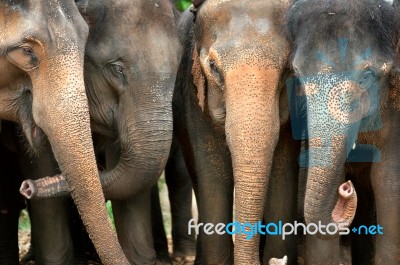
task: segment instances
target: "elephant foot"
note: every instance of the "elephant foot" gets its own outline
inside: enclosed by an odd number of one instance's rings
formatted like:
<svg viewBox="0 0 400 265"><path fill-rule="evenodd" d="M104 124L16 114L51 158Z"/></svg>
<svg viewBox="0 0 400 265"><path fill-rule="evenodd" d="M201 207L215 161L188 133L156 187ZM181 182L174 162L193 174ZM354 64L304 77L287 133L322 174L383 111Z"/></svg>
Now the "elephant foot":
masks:
<svg viewBox="0 0 400 265"><path fill-rule="evenodd" d="M268 264L271 265L287 265L287 256L285 256L281 259L273 258L270 259Z"/></svg>
<svg viewBox="0 0 400 265"><path fill-rule="evenodd" d="M158 265L173 265L172 260L168 253L162 253L164 254L157 253L157 260L155 264Z"/></svg>
<svg viewBox="0 0 400 265"><path fill-rule="evenodd" d="M191 265L195 264L195 256L183 256L174 255L173 258L174 265Z"/></svg>

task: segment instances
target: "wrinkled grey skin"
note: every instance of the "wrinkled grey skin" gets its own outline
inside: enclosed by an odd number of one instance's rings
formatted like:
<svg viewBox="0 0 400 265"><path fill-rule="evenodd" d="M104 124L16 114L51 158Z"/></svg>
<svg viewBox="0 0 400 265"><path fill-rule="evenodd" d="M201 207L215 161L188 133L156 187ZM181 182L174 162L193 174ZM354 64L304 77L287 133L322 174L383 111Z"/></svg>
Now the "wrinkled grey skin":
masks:
<svg viewBox="0 0 400 265"><path fill-rule="evenodd" d="M150 189L157 181L166 164L172 139L172 94L179 57L179 45L175 27L174 11L173 4L168 1L91 1L83 14L90 27L90 31L86 48L85 77L93 130L116 143L106 149L106 162L108 171L100 175L106 198L112 199L117 234L125 253L132 264L153 264L156 259L151 234ZM123 28L120 22L121 15L125 18Z"/></svg>
<svg viewBox="0 0 400 265"><path fill-rule="evenodd" d="M73 0L57 1L52 0L36 1L6 1L0 2L0 68L2 72L0 79L0 119L11 120L22 124L24 132L31 146L36 147L41 145L44 133L48 138L59 166L73 190L72 195L104 264L128 264L116 239L106 212L94 156L90 131L89 112L84 86L83 73L83 58L88 29Z"/></svg>
<svg viewBox="0 0 400 265"><path fill-rule="evenodd" d="M352 179L355 184L355 189L361 194L355 221L355 225L377 223L384 227L384 231L400 231L400 201L400 182L398 176L399 165L397 161L400 144L399 138L400 128L398 121L400 117L399 106L399 84L393 72L396 48L398 44L398 10L389 3L382 1L368 1L298 1L288 15L289 31L294 47L292 64L297 76L303 78L301 82L302 92L307 100L307 112L308 146L314 150L308 154L309 167L306 174L307 182L305 191L304 216L307 223L320 221L325 224L338 221L333 210L338 199L337 191L340 185L345 179ZM359 244L361 240L354 236L352 254L353 264L400 264L400 238L398 233L385 232L373 238L366 238L368 248L360 248ZM309 237L307 243L306 264L339 264L339 239L328 242L319 243L315 237ZM362 148L361 143L375 146L380 152L381 160L371 163L372 157L366 162L345 162L347 158ZM344 72L352 72L354 80L340 74ZM339 46L339 38L346 38L346 45ZM367 49L371 50L369 57L360 57ZM320 59L316 54L319 50L328 60ZM305 77L311 77L314 84L307 83ZM333 131L336 136L326 141ZM376 207L376 221L374 215L374 203ZM376 244L375 249L371 246L374 239ZM383 126L376 126L380 119ZM393 81L389 84L391 71ZM373 96L374 90L379 96Z"/></svg>
<svg viewBox="0 0 400 265"><path fill-rule="evenodd" d="M119 240L131 264L153 264L156 260L151 233L150 190L160 176L167 161L172 138L172 96L179 57L179 44L175 26L175 13L173 3L167 0L161 1L91 1L86 5L84 1L76 1L90 29L85 54L85 84L89 102L92 130L106 139L105 147L107 171L101 173L100 178L106 198L112 200L116 228ZM61 190L70 190L67 184L60 179ZM124 17L124 26L121 26L121 17Z"/></svg>
<svg viewBox="0 0 400 265"><path fill-rule="evenodd" d="M165 170L165 178L168 189L168 196L171 209L171 234L173 247L172 258L175 262L187 264L192 264L194 260L196 252L196 241L194 233L188 235L188 223L193 218L192 211L192 186L189 173L185 164L181 149L175 137L172 144L170 153ZM167 264L171 264L171 259L168 253L168 243L164 228L163 218L160 205L158 190L157 185L152 191L152 223L155 248L159 260L164 260Z"/></svg>
<svg viewBox="0 0 400 265"><path fill-rule="evenodd" d="M197 8L196 19L188 10L183 14L178 25L179 33L184 49L175 89L173 106L174 114L174 131L181 144L196 194L199 210L199 223L228 223L232 221L233 203L233 188L235 184L236 216L237 221L254 223L262 220L265 215L267 221L294 222L297 189L296 174L296 147L290 134L287 105L285 90L279 81L284 74L288 57L289 47L284 35L283 18L284 11L289 5L288 1L226 1L209 0L205 1L193 1ZM296 261L296 241L291 238L283 242L277 237L267 238L261 262L259 254L259 236L255 235L251 240L246 240L244 235L235 235L235 248L230 235L205 234L202 229L197 242L196 264L267 264L272 257L282 257L287 254L291 264ZM276 198L276 202L268 201Z"/></svg>

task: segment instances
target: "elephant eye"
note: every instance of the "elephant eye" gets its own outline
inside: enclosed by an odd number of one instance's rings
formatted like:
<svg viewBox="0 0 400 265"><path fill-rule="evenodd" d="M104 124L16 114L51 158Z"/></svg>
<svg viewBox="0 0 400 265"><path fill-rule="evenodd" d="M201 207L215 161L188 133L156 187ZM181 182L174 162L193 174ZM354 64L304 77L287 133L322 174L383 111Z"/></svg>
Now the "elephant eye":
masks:
<svg viewBox="0 0 400 265"><path fill-rule="evenodd" d="M376 82L376 73L374 69L369 68L367 69L361 73L359 80L359 85L365 89L366 89L370 88L373 83Z"/></svg>
<svg viewBox="0 0 400 265"><path fill-rule="evenodd" d="M34 51L33 47L30 46L26 44L19 46L13 48L8 51L7 56L8 59L17 66L26 71L28 71L32 70L38 66L39 64L39 60Z"/></svg>
<svg viewBox="0 0 400 265"><path fill-rule="evenodd" d="M112 64L111 66L112 70L116 73L115 74L119 75L123 75L124 74L124 70L122 66L117 64Z"/></svg>
<svg viewBox="0 0 400 265"><path fill-rule="evenodd" d="M122 93L125 89L128 83L128 79L126 75L125 74L125 69L123 61L119 60L110 63L106 65L104 74L106 78L112 86L118 93Z"/></svg>
<svg viewBox="0 0 400 265"><path fill-rule="evenodd" d="M220 83L224 82L223 81L222 75L215 61L213 60L209 60L209 66L213 75L217 80Z"/></svg>
<svg viewBox="0 0 400 265"><path fill-rule="evenodd" d="M21 47L21 48L25 54L30 55L34 54L33 53L33 52L32 48L27 46L25 46Z"/></svg>

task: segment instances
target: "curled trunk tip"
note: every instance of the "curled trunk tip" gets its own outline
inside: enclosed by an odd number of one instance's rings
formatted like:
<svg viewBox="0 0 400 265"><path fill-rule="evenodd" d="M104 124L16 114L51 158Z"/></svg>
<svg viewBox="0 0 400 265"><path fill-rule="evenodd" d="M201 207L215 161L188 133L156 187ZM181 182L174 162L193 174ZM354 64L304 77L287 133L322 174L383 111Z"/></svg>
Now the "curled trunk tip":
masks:
<svg viewBox="0 0 400 265"><path fill-rule="evenodd" d="M356 212L357 204L357 195L354 186L350 180L339 186L338 191L339 197L334 209L333 208L332 215L333 221L336 223L343 223L349 226L352 222L354 218Z"/></svg>
<svg viewBox="0 0 400 265"><path fill-rule="evenodd" d="M30 180L30 179L23 181L20 188L20 192L25 198L30 199L41 199L55 197L59 197L66 196L70 194L70 190L67 181L63 175L59 175L51 177L47 177L36 180Z"/></svg>
<svg viewBox="0 0 400 265"><path fill-rule="evenodd" d="M27 199L31 199L36 197L37 193L37 189L36 185L33 180L28 179L28 180L23 181L21 185L20 190L19 190L22 195Z"/></svg>

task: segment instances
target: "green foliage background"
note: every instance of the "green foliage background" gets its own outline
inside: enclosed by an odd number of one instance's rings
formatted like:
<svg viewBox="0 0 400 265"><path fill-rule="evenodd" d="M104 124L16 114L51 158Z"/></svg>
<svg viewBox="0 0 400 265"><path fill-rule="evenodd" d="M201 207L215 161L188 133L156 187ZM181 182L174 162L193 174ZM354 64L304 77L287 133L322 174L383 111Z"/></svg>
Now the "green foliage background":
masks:
<svg viewBox="0 0 400 265"><path fill-rule="evenodd" d="M191 0L177 0L176 2L175 0L177 8L181 11L183 11L189 7L191 3Z"/></svg>

